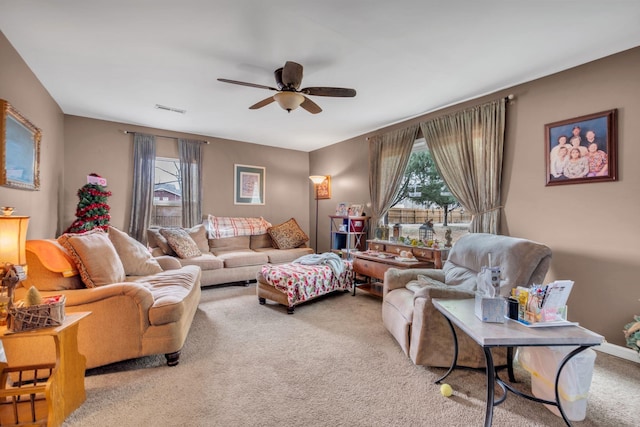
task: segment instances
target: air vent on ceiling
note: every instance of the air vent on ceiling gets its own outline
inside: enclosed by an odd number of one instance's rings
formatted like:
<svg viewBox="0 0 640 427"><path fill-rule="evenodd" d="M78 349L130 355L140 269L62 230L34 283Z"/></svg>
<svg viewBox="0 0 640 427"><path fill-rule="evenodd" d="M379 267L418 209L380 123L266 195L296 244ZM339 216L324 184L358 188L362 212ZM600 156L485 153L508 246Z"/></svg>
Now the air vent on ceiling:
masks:
<svg viewBox="0 0 640 427"><path fill-rule="evenodd" d="M186 112L186 110L176 108L172 107L164 106L165 105L156 104L155 107L157 109L166 110L164 111L169 111L181 114L185 114Z"/></svg>

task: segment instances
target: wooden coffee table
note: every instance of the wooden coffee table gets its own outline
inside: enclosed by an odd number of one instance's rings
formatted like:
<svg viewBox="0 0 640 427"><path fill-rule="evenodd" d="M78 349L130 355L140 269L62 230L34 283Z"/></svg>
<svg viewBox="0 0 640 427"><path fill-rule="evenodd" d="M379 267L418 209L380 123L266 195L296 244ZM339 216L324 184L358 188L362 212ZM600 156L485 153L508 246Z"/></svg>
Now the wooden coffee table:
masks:
<svg viewBox="0 0 640 427"><path fill-rule="evenodd" d="M354 296L357 288L380 297L382 297L382 282L384 278L384 273L390 268L406 269L417 268L429 268L433 267L433 263L426 261L406 261L401 259L395 254L388 253L364 252L352 252L353 262L353 269L356 275L363 276L366 278L366 282L354 284L353 292Z"/></svg>

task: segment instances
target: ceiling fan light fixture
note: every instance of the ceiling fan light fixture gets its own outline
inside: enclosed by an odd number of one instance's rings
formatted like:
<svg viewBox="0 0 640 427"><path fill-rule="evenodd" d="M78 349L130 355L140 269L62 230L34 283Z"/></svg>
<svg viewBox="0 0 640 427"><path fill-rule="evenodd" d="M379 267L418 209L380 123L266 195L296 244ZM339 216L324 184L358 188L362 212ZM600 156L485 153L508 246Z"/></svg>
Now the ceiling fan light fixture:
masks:
<svg viewBox="0 0 640 427"><path fill-rule="evenodd" d="M289 112L297 108L304 102L305 98L304 96L298 93L289 91L283 91L285 92L280 92L274 95L273 97L278 104L285 110Z"/></svg>

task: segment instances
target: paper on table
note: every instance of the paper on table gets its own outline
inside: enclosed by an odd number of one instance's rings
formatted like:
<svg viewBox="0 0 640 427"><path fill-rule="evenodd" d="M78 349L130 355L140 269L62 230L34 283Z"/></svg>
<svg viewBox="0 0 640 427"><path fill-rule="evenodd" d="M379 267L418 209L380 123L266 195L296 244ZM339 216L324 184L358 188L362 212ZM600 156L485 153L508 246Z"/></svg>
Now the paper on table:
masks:
<svg viewBox="0 0 640 427"><path fill-rule="evenodd" d="M542 308L556 308L565 306L566 304L574 282L570 280L558 280L547 285L547 287L542 304Z"/></svg>

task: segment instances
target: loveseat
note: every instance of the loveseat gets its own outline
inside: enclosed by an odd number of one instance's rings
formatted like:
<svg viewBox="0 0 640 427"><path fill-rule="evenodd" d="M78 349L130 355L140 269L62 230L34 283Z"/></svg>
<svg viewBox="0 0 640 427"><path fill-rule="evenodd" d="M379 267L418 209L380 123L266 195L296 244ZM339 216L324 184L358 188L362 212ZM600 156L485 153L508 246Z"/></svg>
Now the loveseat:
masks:
<svg viewBox="0 0 640 427"><path fill-rule="evenodd" d="M550 265L552 253L546 245L525 239L484 233L471 233L462 237L454 244L442 269L414 269L402 270L391 268L385 272L383 287L382 320L384 325L415 364L436 367L449 367L453 357L453 340L450 328L444 317L433 305L432 298L451 299L474 298L477 285L477 277L483 266L501 266L500 294L507 297L512 287L542 283ZM482 348L455 326L459 346L458 365L474 368L485 367L485 357ZM493 357L496 365L506 364L506 349L494 349Z"/></svg>
<svg viewBox="0 0 640 427"><path fill-rule="evenodd" d="M78 330L78 345L80 353L86 357L86 368L92 368L124 360L155 354L165 354L169 366L178 364L180 351L185 342L200 299L200 269L195 266L182 266L172 257L153 258L146 247L119 230L109 226L108 233L96 229L83 234L66 234L55 240L27 240L26 250L28 267L27 278L15 289L14 300L20 301L32 285L43 295L65 295L65 313L91 311L90 315L80 322ZM55 359L53 342L48 338L9 339L5 344L7 360L13 365L41 364Z"/></svg>
<svg viewBox="0 0 640 427"><path fill-rule="evenodd" d="M153 256L173 256L182 266L193 265L202 269L201 287L230 283L255 281L262 266L266 264L278 264L289 263L300 257L315 252L306 245L309 239L294 218L277 225L273 225L262 218L222 217L207 215L202 223L191 228L170 228L152 227L147 230L147 240Z"/></svg>

